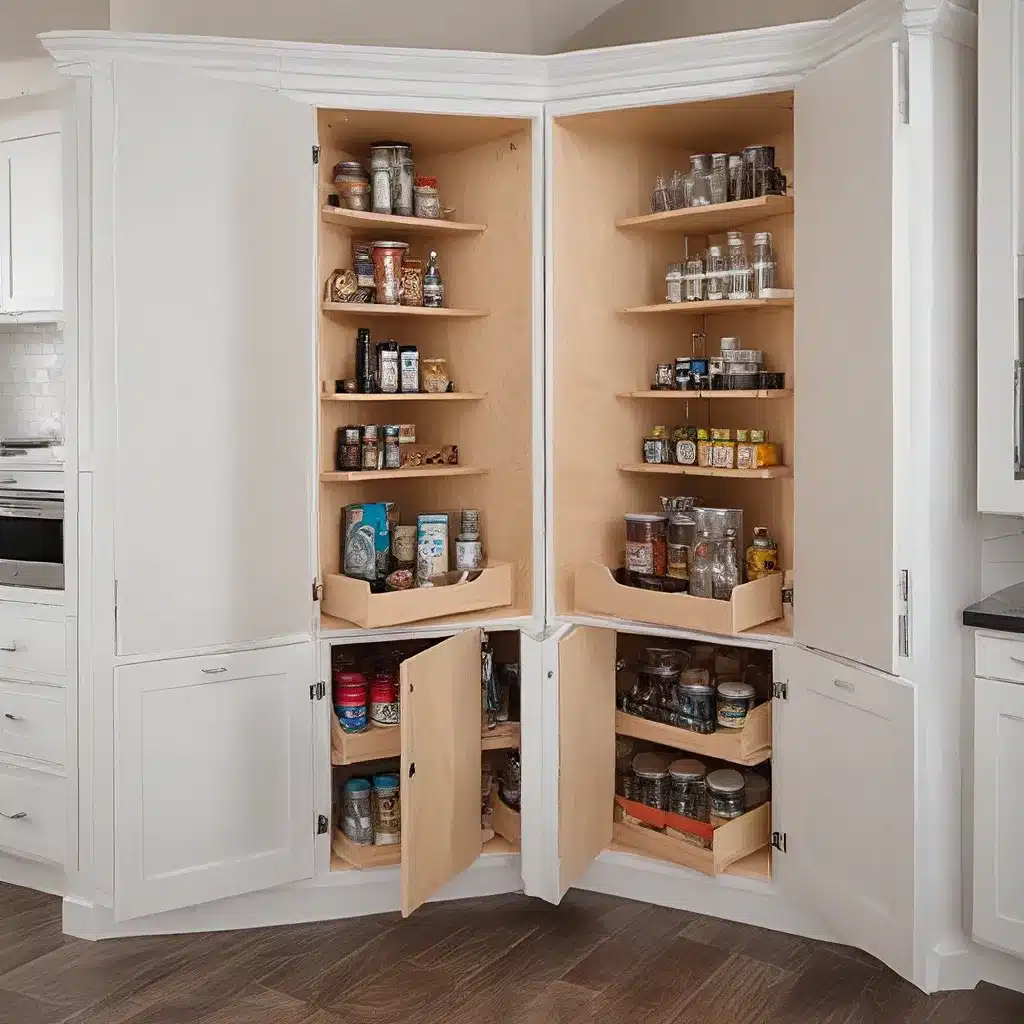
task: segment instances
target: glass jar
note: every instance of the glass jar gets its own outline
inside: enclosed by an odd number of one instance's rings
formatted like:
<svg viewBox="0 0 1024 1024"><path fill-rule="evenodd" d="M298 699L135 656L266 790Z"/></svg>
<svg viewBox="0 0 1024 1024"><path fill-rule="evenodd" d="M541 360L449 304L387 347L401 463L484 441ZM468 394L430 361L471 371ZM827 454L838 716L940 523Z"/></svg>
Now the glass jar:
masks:
<svg viewBox="0 0 1024 1024"><path fill-rule="evenodd" d="M406 142L379 141L371 143L371 162L373 205L373 212L381 214L392 214L403 216L413 216L413 162L411 146Z"/></svg>
<svg viewBox="0 0 1024 1024"><path fill-rule="evenodd" d="M743 157L746 198L759 198L770 193L771 184L774 180L775 148L771 146L749 146L744 149Z"/></svg>
<svg viewBox="0 0 1024 1024"><path fill-rule="evenodd" d="M439 219L441 215L441 209L437 184L437 179L432 177L419 177L415 179L413 188L414 208L414 215L419 218L432 219Z"/></svg>
<svg viewBox="0 0 1024 1024"><path fill-rule="evenodd" d="M683 282L682 265L678 263L669 264L669 268L665 278L666 284L666 302L673 303L678 303L682 301L683 297Z"/></svg>
<svg viewBox="0 0 1024 1024"><path fill-rule="evenodd" d="M766 291L774 288L776 279L776 264L772 249L771 233L767 232L759 232L754 234L753 275L752 288L757 297L762 297Z"/></svg>
<svg viewBox="0 0 1024 1024"><path fill-rule="evenodd" d="M667 575L675 578L689 580L695 522L692 516L693 498L688 497L662 498L663 508L668 516L667 541ZM676 460L681 464L691 465L696 463L696 442L687 438L676 443L677 454L683 454L684 458Z"/></svg>
<svg viewBox="0 0 1024 1024"><path fill-rule="evenodd" d="M690 302L703 300L705 292L705 279L704 262L701 256L696 256L687 259L683 276L683 292L685 300Z"/></svg>
<svg viewBox="0 0 1024 1024"><path fill-rule="evenodd" d="M398 775L388 774L373 776L373 784L371 801L374 845L379 846L400 844L401 839L401 818L399 780Z"/></svg>
<svg viewBox="0 0 1024 1024"><path fill-rule="evenodd" d="M668 185L666 182L664 175L658 175L652 190L651 205L651 209L652 213L659 213L666 212L671 209L671 199Z"/></svg>
<svg viewBox="0 0 1024 1024"><path fill-rule="evenodd" d="M741 200L745 198L743 188L743 159L742 154L731 154L728 159L729 191L728 199L732 202Z"/></svg>
<svg viewBox="0 0 1024 1024"><path fill-rule="evenodd" d="M710 184L711 200L712 205L727 203L728 199L729 183L729 169L728 165L729 157L727 153L713 153L712 158L712 164Z"/></svg>
<svg viewBox="0 0 1024 1024"><path fill-rule="evenodd" d="M720 769L707 775L706 779L711 816L728 819L739 817L745 812L744 779L740 772L732 769Z"/></svg>
<svg viewBox="0 0 1024 1024"><path fill-rule="evenodd" d="M752 298L752 289L753 273L747 251L745 238L742 232L731 230L728 234L729 288L729 298L735 300L743 300Z"/></svg>
<svg viewBox="0 0 1024 1024"><path fill-rule="evenodd" d="M371 846L374 842L374 837L371 806L371 785L365 778L350 778L344 784L342 791L342 802L341 813L343 834L353 843L360 846Z"/></svg>
<svg viewBox="0 0 1024 1024"><path fill-rule="evenodd" d="M626 527L626 574L652 575L663 576L667 573L667 519L662 515L633 513L625 515Z"/></svg>
<svg viewBox="0 0 1024 1024"><path fill-rule="evenodd" d="M705 292L707 300L723 300L728 298L729 290L729 263L724 247L716 245L708 248L705 260Z"/></svg>
<svg viewBox="0 0 1024 1024"><path fill-rule="evenodd" d="M718 600L729 600L734 589L742 582L740 572L737 552L736 535L735 531L727 530L724 539L717 543L712 570L713 597Z"/></svg>
<svg viewBox="0 0 1024 1024"><path fill-rule="evenodd" d="M698 533L693 546L691 559L689 592L692 596L711 599L714 595L713 573L717 543L706 529Z"/></svg>
<svg viewBox="0 0 1024 1024"><path fill-rule="evenodd" d="M379 428L375 425L367 425L363 427L361 454L361 468L365 471L373 471L381 468L383 461L382 457L383 453L379 435Z"/></svg>
<svg viewBox="0 0 1024 1024"><path fill-rule="evenodd" d="M753 540L746 554L746 575L748 581L757 580L777 573L779 556L776 541L770 536L767 527L754 527Z"/></svg>
<svg viewBox="0 0 1024 1024"><path fill-rule="evenodd" d="M385 425L384 430L384 448L383 467L389 470L396 470L401 468L400 427L396 425Z"/></svg>
<svg viewBox="0 0 1024 1024"><path fill-rule="evenodd" d="M672 756L653 752L637 754L633 760L633 799L653 809L668 810L669 800L668 766L672 761Z"/></svg>
<svg viewBox="0 0 1024 1024"><path fill-rule="evenodd" d="M689 205L693 207L701 207L710 205L712 201L711 181L712 177L712 157L708 154L698 154L690 157L691 166L690 179Z"/></svg>
<svg viewBox="0 0 1024 1024"><path fill-rule="evenodd" d="M447 392L450 384L447 367L447 360L441 357L421 360L422 370L422 388L425 393L442 393Z"/></svg>
<svg viewBox="0 0 1024 1024"><path fill-rule="evenodd" d="M752 810L768 802L770 795L770 785L767 779L758 773L750 770L743 773L744 779L744 801L746 810Z"/></svg>
<svg viewBox="0 0 1024 1024"><path fill-rule="evenodd" d="M421 259L403 259L402 270L402 305L417 307L423 305L423 282L424 272Z"/></svg>
<svg viewBox="0 0 1024 1024"><path fill-rule="evenodd" d="M709 821L709 813L706 780L707 769L704 763L698 760L685 758L674 761L669 767L670 785L670 798L669 811L694 820L705 822Z"/></svg>
<svg viewBox="0 0 1024 1024"><path fill-rule="evenodd" d="M397 394L400 389L400 347L397 342L389 340L377 343L377 379L379 391L384 394Z"/></svg>
<svg viewBox="0 0 1024 1024"><path fill-rule="evenodd" d="M677 689L677 704L673 717L674 723L681 728L705 735L714 733L716 716L715 709L715 691L710 682L710 675L707 669L691 668L681 673Z"/></svg>
<svg viewBox="0 0 1024 1024"><path fill-rule="evenodd" d="M362 429L357 425L349 425L339 428L337 449L336 468L342 471L357 471L361 469L361 451Z"/></svg>
<svg viewBox="0 0 1024 1024"><path fill-rule="evenodd" d="M400 305L402 290L402 263L408 248L408 243L390 241L375 241L372 246L371 254L374 266L375 300L377 304Z"/></svg>
<svg viewBox="0 0 1024 1024"><path fill-rule="evenodd" d="M724 681L719 683L716 696L717 708L717 721L719 728L742 729L746 723L747 716L754 706L755 700L755 692L753 686L743 682L733 681Z"/></svg>
<svg viewBox="0 0 1024 1024"><path fill-rule="evenodd" d="M686 203L686 177L681 170L675 170L672 175L669 186L670 209L683 209Z"/></svg>

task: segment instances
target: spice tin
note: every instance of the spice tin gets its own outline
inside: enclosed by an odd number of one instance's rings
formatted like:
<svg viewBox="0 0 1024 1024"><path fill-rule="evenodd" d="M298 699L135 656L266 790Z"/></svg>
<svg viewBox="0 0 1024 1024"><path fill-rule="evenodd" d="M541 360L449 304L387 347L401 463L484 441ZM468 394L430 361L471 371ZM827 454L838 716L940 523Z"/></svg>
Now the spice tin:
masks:
<svg viewBox="0 0 1024 1024"><path fill-rule="evenodd" d="M734 469L736 465L736 456L737 446L735 442L718 440L713 443L712 464L714 468L729 469Z"/></svg>
<svg viewBox="0 0 1024 1024"><path fill-rule="evenodd" d="M676 464L688 466L692 466L697 464L697 444L694 440L685 439L675 442L675 460Z"/></svg>
<svg viewBox="0 0 1024 1024"><path fill-rule="evenodd" d="M371 785L366 779L352 778L345 781L342 792L342 832L354 845L369 846L373 845L373 829L371 805Z"/></svg>
<svg viewBox="0 0 1024 1024"><path fill-rule="evenodd" d="M357 426L347 426L339 429L336 460L336 465L339 470L346 471L357 471L361 469L361 428Z"/></svg>
<svg viewBox="0 0 1024 1024"><path fill-rule="evenodd" d="M679 727L702 734L712 734L715 729L715 690L710 684L710 676L706 669L690 669L682 672L677 689L678 710L674 713Z"/></svg>
<svg viewBox="0 0 1024 1024"><path fill-rule="evenodd" d="M743 682L721 682L717 688L717 722L719 727L726 728L740 729L744 727L749 711L754 707L755 693L753 686Z"/></svg>
<svg viewBox="0 0 1024 1024"><path fill-rule="evenodd" d="M709 821L709 813L706 782L707 769L703 762L695 759L683 758L672 762L668 769L670 780L670 795L669 808L672 812L694 820Z"/></svg>
<svg viewBox="0 0 1024 1024"><path fill-rule="evenodd" d="M445 512L437 514L422 514L417 517L417 581L422 584L437 576L447 573L449 569L448 534L448 516Z"/></svg>
<svg viewBox="0 0 1024 1024"><path fill-rule="evenodd" d="M373 777L373 785L371 802L373 823L374 845L378 846L399 844L401 840L401 819L399 785L398 775L378 775Z"/></svg>
<svg viewBox="0 0 1024 1024"><path fill-rule="evenodd" d="M478 540L472 540L456 539L456 569L463 570L471 570L480 568L483 563L482 543Z"/></svg>
<svg viewBox="0 0 1024 1024"><path fill-rule="evenodd" d="M657 364L654 381L654 390L670 390L675 388L675 368L674 364Z"/></svg>
<svg viewBox="0 0 1024 1024"><path fill-rule="evenodd" d="M399 440L401 444L408 444L416 442L416 432L414 424L399 424Z"/></svg>
<svg viewBox="0 0 1024 1024"><path fill-rule="evenodd" d="M395 681L391 675L382 672L370 684L369 693L370 709L369 714L371 722L377 726L386 727L397 726L400 722L400 709Z"/></svg>
<svg viewBox="0 0 1024 1024"><path fill-rule="evenodd" d="M741 442L737 444L736 453L736 469L748 470L756 468L757 445L749 442Z"/></svg>
<svg viewBox="0 0 1024 1024"><path fill-rule="evenodd" d="M666 464L670 462L670 450L668 438L651 436L643 438L643 459L646 464Z"/></svg>
<svg viewBox="0 0 1024 1024"><path fill-rule="evenodd" d="M744 781L743 777L739 772L732 769L720 769L710 773L707 777L710 811L713 816L729 819L739 817L745 812Z"/></svg>
<svg viewBox="0 0 1024 1024"><path fill-rule="evenodd" d="M407 142L386 140L371 143L371 179L373 191L373 212L411 217L414 211L413 194L413 159L411 146Z"/></svg>

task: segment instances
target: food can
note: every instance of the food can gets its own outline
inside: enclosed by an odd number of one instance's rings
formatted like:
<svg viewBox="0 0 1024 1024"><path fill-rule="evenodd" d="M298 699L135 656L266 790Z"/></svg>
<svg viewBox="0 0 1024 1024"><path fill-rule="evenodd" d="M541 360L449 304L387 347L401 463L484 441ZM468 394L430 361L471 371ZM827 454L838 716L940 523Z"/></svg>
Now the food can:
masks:
<svg viewBox="0 0 1024 1024"><path fill-rule="evenodd" d="M720 728L741 729L745 726L748 713L754 707L755 695L754 687L747 683L726 681L719 684L717 688L717 723Z"/></svg>
<svg viewBox="0 0 1024 1024"><path fill-rule="evenodd" d="M631 513L625 515L626 527L626 572L645 575L665 576L667 572L667 518L662 515Z"/></svg>

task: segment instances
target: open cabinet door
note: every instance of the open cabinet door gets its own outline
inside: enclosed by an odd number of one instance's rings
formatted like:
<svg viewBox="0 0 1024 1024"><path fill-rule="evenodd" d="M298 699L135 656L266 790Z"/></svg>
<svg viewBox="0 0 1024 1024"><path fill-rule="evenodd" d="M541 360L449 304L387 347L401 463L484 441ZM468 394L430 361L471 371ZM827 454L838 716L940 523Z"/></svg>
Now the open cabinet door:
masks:
<svg viewBox="0 0 1024 1024"><path fill-rule="evenodd" d="M402 813L401 905L402 916L407 916L478 859L482 846L481 815L481 655L482 631L472 628L400 664L401 697L401 791Z"/></svg>
<svg viewBox="0 0 1024 1024"><path fill-rule="evenodd" d="M614 630L591 627L574 627L558 643L558 671L559 767L558 798L559 896L578 882L590 864L611 843L615 789L615 686L616 634Z"/></svg>
<svg viewBox="0 0 1024 1024"><path fill-rule="evenodd" d="M115 577L117 581L117 654L134 655L200 649L312 633L312 514L314 443L315 196L312 157L314 120L311 108L269 90L160 66L113 61L113 188L114 340L116 355Z"/></svg>
<svg viewBox="0 0 1024 1024"><path fill-rule="evenodd" d="M907 441L903 431L895 429L901 410L894 409L894 302L909 285L900 276L899 237L893 213L894 135L899 124L892 41L883 38L859 45L807 75L795 89L796 396L795 553L795 637L802 644L893 673L897 614L894 521L896 446ZM855 358L863 388L842 368ZM843 537L849 538L849 558L836 554ZM836 463L838 439L842 450L841 463Z"/></svg>
<svg viewBox="0 0 1024 1024"><path fill-rule="evenodd" d="M779 849L773 852L772 873L785 893L827 924L836 941L863 949L909 980L913 971L915 853L915 784L914 689L897 679L791 646L780 646L776 653L776 678L787 683L787 699L777 703L773 766L773 827L779 829Z"/></svg>

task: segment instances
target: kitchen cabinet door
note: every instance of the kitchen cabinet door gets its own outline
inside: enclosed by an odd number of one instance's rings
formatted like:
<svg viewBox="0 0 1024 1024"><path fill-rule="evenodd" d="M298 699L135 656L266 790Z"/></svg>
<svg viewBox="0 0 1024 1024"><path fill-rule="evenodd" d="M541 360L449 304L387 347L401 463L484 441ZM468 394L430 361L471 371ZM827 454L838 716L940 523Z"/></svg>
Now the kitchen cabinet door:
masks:
<svg viewBox="0 0 1024 1024"><path fill-rule="evenodd" d="M0 142L0 313L10 314L62 310L62 151L60 133L46 133Z"/></svg>
<svg viewBox="0 0 1024 1024"><path fill-rule="evenodd" d="M407 916L480 857L482 846L481 819L481 629L469 629L400 664L401 704L401 793L402 815L401 915Z"/></svg>
<svg viewBox="0 0 1024 1024"><path fill-rule="evenodd" d="M901 276L902 244L893 205L894 155L902 141L892 43L884 39L857 46L807 75L795 89L796 268L795 349L796 388L795 557L796 600L795 637L802 644L894 673L897 613L894 541L895 473L905 432L895 430L901 411L894 360L894 291L908 287ZM853 359L863 372L856 387L844 369Z"/></svg>
<svg viewBox="0 0 1024 1024"><path fill-rule="evenodd" d="M786 895L823 920L839 942L864 949L906 978L912 976L914 928L915 780L914 688L881 673L851 667L846 663L789 645L776 651L776 679L787 683L787 700L777 702L773 751L773 828L780 830L779 850L773 853L772 874Z"/></svg>
<svg viewBox="0 0 1024 1024"><path fill-rule="evenodd" d="M1024 685L979 678L975 681L974 891L973 935L981 942L1024 957L1024 841L1024 808L1020 796L1021 779L1024 775Z"/></svg>
<svg viewBox="0 0 1024 1024"><path fill-rule="evenodd" d="M312 782L312 706L308 689L314 666L313 644L305 643L221 656L177 659L118 668L115 680L115 859L114 912L120 921L281 885L312 876L315 823Z"/></svg>
<svg viewBox="0 0 1024 1024"><path fill-rule="evenodd" d="M268 90L156 66L114 61L114 245L116 356L116 482L114 538L119 654L155 654L307 634L312 630L314 407L313 333L315 196L312 157L312 110Z"/></svg>

